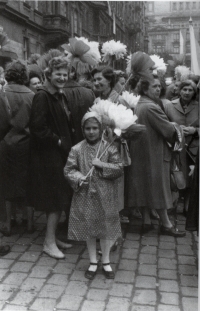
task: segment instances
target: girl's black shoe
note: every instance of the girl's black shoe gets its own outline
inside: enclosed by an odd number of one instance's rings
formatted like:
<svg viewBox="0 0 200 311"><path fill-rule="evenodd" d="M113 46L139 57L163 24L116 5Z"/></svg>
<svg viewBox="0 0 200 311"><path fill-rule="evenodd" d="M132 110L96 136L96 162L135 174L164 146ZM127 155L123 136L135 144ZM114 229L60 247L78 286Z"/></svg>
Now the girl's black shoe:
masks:
<svg viewBox="0 0 200 311"><path fill-rule="evenodd" d="M88 267L88 269L85 273L85 277L88 279L93 280L97 272L97 268L96 271L90 271ZM90 263L90 265L96 265L97 267L98 263Z"/></svg>
<svg viewBox="0 0 200 311"><path fill-rule="evenodd" d="M114 279L115 275L116 274L112 271L107 271L102 267L103 274L104 274L107 279ZM110 263L106 263L104 264L103 265L103 266L110 265Z"/></svg>

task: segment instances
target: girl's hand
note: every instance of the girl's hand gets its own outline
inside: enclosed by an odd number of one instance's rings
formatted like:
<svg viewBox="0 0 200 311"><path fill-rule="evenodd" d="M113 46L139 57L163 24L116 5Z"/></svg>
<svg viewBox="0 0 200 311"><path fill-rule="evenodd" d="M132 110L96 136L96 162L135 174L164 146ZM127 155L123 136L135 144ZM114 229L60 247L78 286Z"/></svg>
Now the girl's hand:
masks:
<svg viewBox="0 0 200 311"><path fill-rule="evenodd" d="M84 177L81 177L80 181L79 179L79 183L80 187L82 185L88 185L87 177L86 176L82 176Z"/></svg>
<svg viewBox="0 0 200 311"><path fill-rule="evenodd" d="M96 167L101 169L103 166L101 161L97 158L96 158L92 161L92 165Z"/></svg>

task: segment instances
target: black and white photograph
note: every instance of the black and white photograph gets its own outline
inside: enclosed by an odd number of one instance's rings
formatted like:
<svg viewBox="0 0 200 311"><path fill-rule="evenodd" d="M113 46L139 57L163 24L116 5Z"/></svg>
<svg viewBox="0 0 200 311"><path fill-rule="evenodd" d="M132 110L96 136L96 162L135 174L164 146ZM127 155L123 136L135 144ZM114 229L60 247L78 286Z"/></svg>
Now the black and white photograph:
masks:
<svg viewBox="0 0 200 311"><path fill-rule="evenodd" d="M199 131L200 81L200 1L120 1L0 0L0 310L5 311L198 311L199 283L198 277L199 261Z"/></svg>

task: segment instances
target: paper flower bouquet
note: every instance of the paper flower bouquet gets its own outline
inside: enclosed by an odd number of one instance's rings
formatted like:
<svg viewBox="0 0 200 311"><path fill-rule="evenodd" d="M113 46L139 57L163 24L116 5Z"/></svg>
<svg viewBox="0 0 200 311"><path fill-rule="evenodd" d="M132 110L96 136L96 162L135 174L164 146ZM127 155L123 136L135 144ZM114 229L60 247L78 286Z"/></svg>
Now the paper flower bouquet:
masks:
<svg viewBox="0 0 200 311"><path fill-rule="evenodd" d="M125 58L124 57L127 53L127 46L120 42L121 41L110 40L112 41L108 41L104 43L103 43L101 51L102 53L102 60L105 62L109 62L111 57L115 56L116 60L121 59Z"/></svg>

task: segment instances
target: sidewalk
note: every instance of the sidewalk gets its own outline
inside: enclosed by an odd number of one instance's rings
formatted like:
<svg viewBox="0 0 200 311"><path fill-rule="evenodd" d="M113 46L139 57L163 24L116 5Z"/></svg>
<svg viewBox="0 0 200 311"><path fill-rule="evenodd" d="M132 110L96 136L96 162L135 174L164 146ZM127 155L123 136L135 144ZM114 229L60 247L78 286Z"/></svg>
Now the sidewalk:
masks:
<svg viewBox="0 0 200 311"><path fill-rule="evenodd" d="M12 249L6 257L0 257L0 310L13 311L120 311L197 311L198 284L197 269L197 252L198 239L194 233L187 232L186 237L177 239L171 237L158 235L158 224L154 221L156 229L150 233L140 236L140 221L132 220L130 224L124 227L125 240L117 250L111 254L111 262L116 274L115 280L106 280L101 271L101 266L93 281L85 280L84 273L88 266L88 254L84 243L75 244L73 248L65 251L66 259L62 260L53 259L42 253L42 247L45 230L45 216L36 212L36 232L31 235L19 230L9 238L4 237L2 241L11 245ZM178 218L178 228L184 230L185 218L179 213Z"/></svg>

